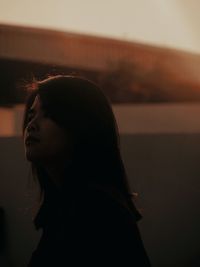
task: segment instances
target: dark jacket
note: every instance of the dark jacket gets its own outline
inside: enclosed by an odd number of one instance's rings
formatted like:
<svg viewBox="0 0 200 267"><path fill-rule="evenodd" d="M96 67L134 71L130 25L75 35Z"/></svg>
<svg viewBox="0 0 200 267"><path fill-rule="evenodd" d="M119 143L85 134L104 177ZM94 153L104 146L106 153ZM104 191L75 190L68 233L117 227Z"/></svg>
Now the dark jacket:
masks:
<svg viewBox="0 0 200 267"><path fill-rule="evenodd" d="M42 236L36 249L33 253L28 266L30 267L51 266L111 266L150 266L150 264L144 248L136 222L139 217L137 213L131 212L110 195L98 189L86 189L78 194L78 196L72 197L69 192L68 196L60 194L50 193L45 199L34 221L37 229L42 228L43 232Z"/></svg>

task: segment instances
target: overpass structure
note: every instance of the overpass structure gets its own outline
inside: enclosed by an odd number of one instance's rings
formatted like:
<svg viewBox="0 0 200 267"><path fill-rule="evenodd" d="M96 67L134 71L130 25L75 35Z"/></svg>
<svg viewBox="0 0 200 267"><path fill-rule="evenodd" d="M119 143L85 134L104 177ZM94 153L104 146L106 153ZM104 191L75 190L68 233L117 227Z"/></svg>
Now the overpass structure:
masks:
<svg viewBox="0 0 200 267"><path fill-rule="evenodd" d="M194 54L172 49L157 47L131 42L81 34L36 28L6 25L0 24L0 70L2 75L0 81L3 88L0 93L0 105L19 103L23 102L23 98L15 88L16 82L34 76L42 79L46 74L63 73L79 73L98 82L102 88L114 103L157 102L167 102L200 101L200 55Z"/></svg>
<svg viewBox="0 0 200 267"><path fill-rule="evenodd" d="M100 71L108 69L110 64L125 61L148 65L149 69L155 62L157 57L159 56L169 60L169 54L174 55L174 50L165 49L124 41L87 35L35 28L14 26L4 25L0 25L0 58L4 58L14 60L18 60L46 64L54 64L67 67L87 69Z"/></svg>

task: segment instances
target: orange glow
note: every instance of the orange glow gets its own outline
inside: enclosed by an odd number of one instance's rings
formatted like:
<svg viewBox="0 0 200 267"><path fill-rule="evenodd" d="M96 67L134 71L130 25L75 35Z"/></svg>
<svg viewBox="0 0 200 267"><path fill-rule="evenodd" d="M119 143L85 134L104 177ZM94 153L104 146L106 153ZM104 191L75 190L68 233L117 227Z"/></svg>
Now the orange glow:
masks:
<svg viewBox="0 0 200 267"><path fill-rule="evenodd" d="M0 136L13 136L14 134L14 117L12 109L0 108Z"/></svg>

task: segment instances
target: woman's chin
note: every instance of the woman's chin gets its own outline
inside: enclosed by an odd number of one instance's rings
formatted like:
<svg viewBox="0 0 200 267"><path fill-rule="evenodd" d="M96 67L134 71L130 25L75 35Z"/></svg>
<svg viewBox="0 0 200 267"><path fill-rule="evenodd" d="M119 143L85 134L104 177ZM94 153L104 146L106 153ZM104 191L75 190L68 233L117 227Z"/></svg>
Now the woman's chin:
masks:
<svg viewBox="0 0 200 267"><path fill-rule="evenodd" d="M27 161L34 162L38 161L38 157L29 153L26 153L25 156Z"/></svg>
<svg viewBox="0 0 200 267"><path fill-rule="evenodd" d="M37 162L41 158L36 151L28 149L26 149L25 152L25 156L27 160L28 161L33 162Z"/></svg>
<svg viewBox="0 0 200 267"><path fill-rule="evenodd" d="M46 161L48 162L47 158L48 160L48 158L46 154L45 155L44 151L33 149L26 149L25 152L25 157L27 160L28 161L33 163L37 163L39 162L41 164L46 162Z"/></svg>

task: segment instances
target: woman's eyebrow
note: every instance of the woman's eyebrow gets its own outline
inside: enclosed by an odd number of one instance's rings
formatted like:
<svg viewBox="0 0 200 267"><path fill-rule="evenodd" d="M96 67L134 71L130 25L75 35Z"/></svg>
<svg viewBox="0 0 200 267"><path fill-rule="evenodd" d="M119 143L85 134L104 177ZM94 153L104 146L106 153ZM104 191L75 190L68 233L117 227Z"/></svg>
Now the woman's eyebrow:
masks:
<svg viewBox="0 0 200 267"><path fill-rule="evenodd" d="M34 114L35 113L35 109L34 108L30 108L28 111L29 116L30 114Z"/></svg>

